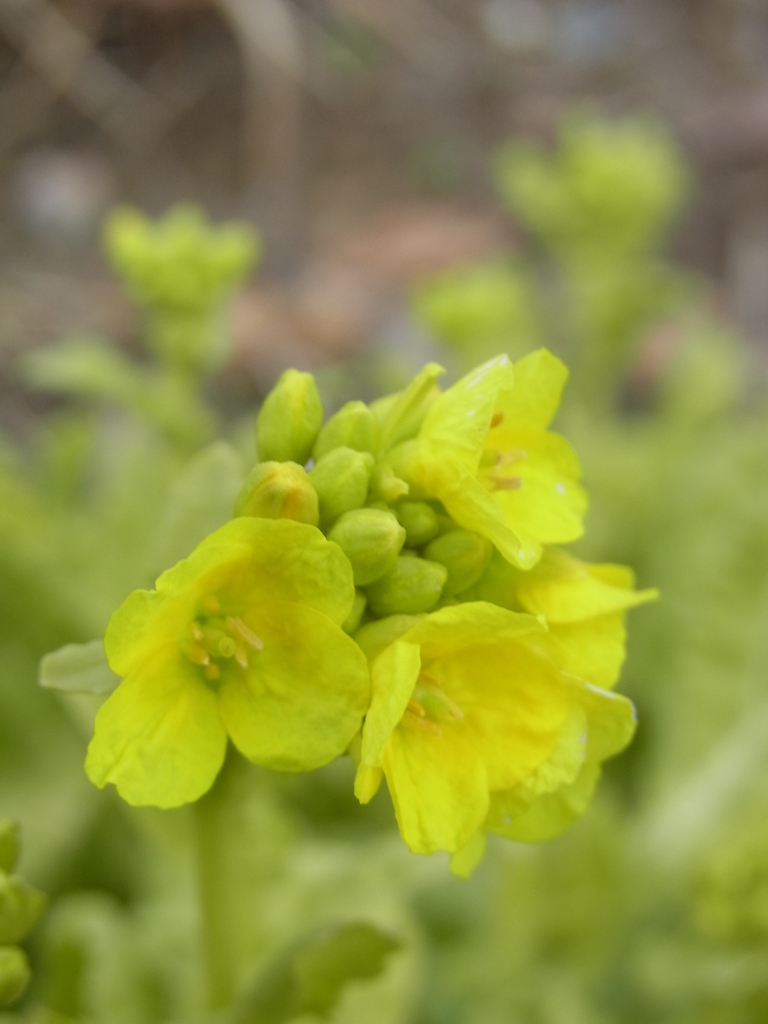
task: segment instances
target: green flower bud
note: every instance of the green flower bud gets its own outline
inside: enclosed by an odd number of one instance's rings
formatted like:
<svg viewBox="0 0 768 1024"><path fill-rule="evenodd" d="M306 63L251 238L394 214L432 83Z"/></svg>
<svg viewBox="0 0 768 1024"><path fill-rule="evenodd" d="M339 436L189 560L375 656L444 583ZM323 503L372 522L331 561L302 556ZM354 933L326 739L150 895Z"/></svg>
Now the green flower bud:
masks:
<svg viewBox="0 0 768 1024"><path fill-rule="evenodd" d="M12 871L17 861L19 853L19 845L18 828L15 822L10 819L2 818L0 821L0 871L7 872Z"/></svg>
<svg viewBox="0 0 768 1024"><path fill-rule="evenodd" d="M377 418L370 408L360 401L350 401L329 419L322 428L314 446L313 457L317 460L335 448L346 447L359 451L375 453L378 445L379 425Z"/></svg>
<svg viewBox="0 0 768 1024"><path fill-rule="evenodd" d="M405 541L406 532L391 512L368 508L361 508L343 514L328 534L328 539L338 544L347 556L352 566L356 586L364 586L377 580L392 566Z"/></svg>
<svg viewBox="0 0 768 1024"><path fill-rule="evenodd" d="M24 992L31 978L31 973L28 961L24 952L17 947L1 947L0 952L0 1007L7 1007L19 999Z"/></svg>
<svg viewBox="0 0 768 1024"><path fill-rule="evenodd" d="M371 483L372 489L376 497L387 502L394 502L408 494L410 486L404 481L397 477L391 466L386 463L380 463L374 471Z"/></svg>
<svg viewBox="0 0 768 1024"><path fill-rule="evenodd" d="M46 905L46 899L44 895L17 876L11 876L0 872L0 946L14 944L22 940L33 927Z"/></svg>
<svg viewBox="0 0 768 1024"><path fill-rule="evenodd" d="M409 615L395 615L364 624L355 634L354 639L364 652L370 663L381 653L410 629L419 621L417 617Z"/></svg>
<svg viewBox="0 0 768 1024"><path fill-rule="evenodd" d="M309 458L323 420L323 409L314 378L311 374L289 369L282 374L275 386L265 399L256 421L256 443L260 461L292 461L303 465Z"/></svg>
<svg viewBox="0 0 768 1024"><path fill-rule="evenodd" d="M367 496L370 477L374 464L374 457L369 453L358 452L346 447L341 447L333 450L322 457L308 474L311 482L317 493L319 501L320 522L323 527L330 525L345 512L363 507Z"/></svg>
<svg viewBox="0 0 768 1024"><path fill-rule="evenodd" d="M465 590L479 580L492 555L493 547L490 542L478 534L460 529L454 529L436 538L424 550L425 557L443 565L447 569L448 577L443 592L443 597L450 597Z"/></svg>
<svg viewBox="0 0 768 1024"><path fill-rule="evenodd" d="M417 614L429 611L438 603L449 572L444 566L426 559L402 555L397 557L395 565L378 580L366 588L369 606L375 614L382 617L397 614Z"/></svg>
<svg viewBox="0 0 768 1024"><path fill-rule="evenodd" d="M342 629L351 636L359 627L367 604L367 600L365 594L358 590L356 591L352 609L348 617L342 625Z"/></svg>
<svg viewBox="0 0 768 1024"><path fill-rule="evenodd" d="M396 514L399 521L406 531L406 539L409 546L414 547L420 547L434 538L440 530L437 514L433 508L425 502L411 501L403 501L397 506Z"/></svg>
<svg viewBox="0 0 768 1024"><path fill-rule="evenodd" d="M303 467L293 462L271 462L258 463L247 478L235 502L234 515L273 519L284 518L316 526L319 520L318 496Z"/></svg>

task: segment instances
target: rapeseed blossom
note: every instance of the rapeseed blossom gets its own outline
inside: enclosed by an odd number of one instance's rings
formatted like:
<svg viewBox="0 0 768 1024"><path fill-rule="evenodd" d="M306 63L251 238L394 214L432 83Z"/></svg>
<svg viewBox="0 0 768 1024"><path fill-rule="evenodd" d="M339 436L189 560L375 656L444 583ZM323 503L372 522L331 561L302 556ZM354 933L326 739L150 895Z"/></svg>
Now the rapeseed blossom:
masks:
<svg viewBox="0 0 768 1024"><path fill-rule="evenodd" d="M582 774L591 780L600 761L626 747L635 729L634 709L628 699L605 692L562 670L546 652L546 626L535 616L510 611L486 602L466 602L415 620L382 621L361 630L360 639L371 655L372 700L362 733L356 784L357 797L366 803L374 794L383 775L387 778L402 836L414 853L459 852L483 826L505 834L515 830L514 820L526 814L536 798L574 785ZM555 809L539 807L539 815L556 816ZM388 643L380 650L382 635Z"/></svg>
<svg viewBox="0 0 768 1024"><path fill-rule="evenodd" d="M288 371L265 402L255 425L260 462L249 476L235 505L237 518L211 535L185 560L159 577L155 592L134 592L111 619L104 644L111 668L124 679L98 714L86 770L97 785L113 782L127 802L168 807L195 800L210 787L223 761L228 739L252 762L279 770L309 771L348 751L356 760L355 794L366 804L386 778L402 838L415 853L449 852L453 872L466 876L482 858L488 832L520 841L541 841L556 835L587 808L604 762L630 743L636 724L632 702L613 692L626 651L626 610L657 598L655 590L636 590L631 570L615 565L587 565L561 548L581 535L587 503L578 459L566 440L549 430L568 373L562 363L543 349L512 364L500 355L441 392L441 366L428 364L403 391L370 404L350 403L323 424L322 404L311 375Z"/></svg>
<svg viewBox="0 0 768 1024"><path fill-rule="evenodd" d="M456 523L489 539L509 561L527 570L539 560L544 544L560 544L578 539L588 499L579 482L581 472L579 461L566 440L547 429L558 407L567 372L562 362L545 350L537 351L510 365L506 356L497 357L469 374L437 398L427 412L415 441L391 455L405 476L430 497L439 500Z"/></svg>
<svg viewBox="0 0 768 1024"><path fill-rule="evenodd" d="M311 770L342 754L360 725L369 702L369 679L363 652L340 628L355 601L352 571L347 558L314 527L292 521L244 517L233 520L208 537L191 556L160 576L154 591L135 590L111 618L104 640L110 667L124 679L98 713L86 764L87 775L100 787L111 781L128 803L171 807L195 800L210 788L223 762L228 738L252 762L279 770Z"/></svg>

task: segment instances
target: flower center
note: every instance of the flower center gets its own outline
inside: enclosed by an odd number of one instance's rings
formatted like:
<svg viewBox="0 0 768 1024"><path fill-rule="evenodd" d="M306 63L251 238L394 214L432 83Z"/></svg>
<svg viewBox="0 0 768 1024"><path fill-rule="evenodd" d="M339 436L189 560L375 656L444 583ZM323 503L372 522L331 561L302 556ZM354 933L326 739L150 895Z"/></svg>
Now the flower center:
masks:
<svg viewBox="0 0 768 1024"><path fill-rule="evenodd" d="M527 452L523 450L498 451L486 450L481 461L482 479L488 490L492 492L500 490L513 490L521 488L523 483L521 476L508 474L508 470L516 464L527 458Z"/></svg>
<svg viewBox="0 0 768 1024"><path fill-rule="evenodd" d="M203 668L206 679L212 682L220 680L222 663L232 659L242 669L247 669L249 653L262 651L263 647L262 641L239 616L223 616L219 599L214 595L207 595L201 602L201 611L191 623L184 645L184 651L189 661Z"/></svg>
<svg viewBox="0 0 768 1024"><path fill-rule="evenodd" d="M464 717L464 712L445 692L441 687L438 679L426 672L421 672L403 718L403 723L406 727L427 732L438 736L442 736L441 722L461 721Z"/></svg>

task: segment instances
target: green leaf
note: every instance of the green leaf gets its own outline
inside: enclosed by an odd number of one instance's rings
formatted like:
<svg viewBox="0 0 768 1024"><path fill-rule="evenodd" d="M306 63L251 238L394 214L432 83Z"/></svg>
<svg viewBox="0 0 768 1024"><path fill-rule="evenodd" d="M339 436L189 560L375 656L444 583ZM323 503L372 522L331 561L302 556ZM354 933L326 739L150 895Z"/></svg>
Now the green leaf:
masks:
<svg viewBox="0 0 768 1024"><path fill-rule="evenodd" d="M327 1015L337 1003L346 984L354 980L373 978L382 972L387 955L401 948L399 939L365 922L325 927L309 934L276 956L259 977L233 1016L235 1024L283 1024L302 1014Z"/></svg>
<svg viewBox="0 0 768 1024"><path fill-rule="evenodd" d="M40 666L39 684L44 688L73 693L108 693L115 690L121 679L109 668L101 639L83 644L69 644L43 657Z"/></svg>
<svg viewBox="0 0 768 1024"><path fill-rule="evenodd" d="M243 484L243 471L238 454L229 444L219 441L208 446L193 457L174 486L164 515L159 525L152 559L159 573L189 555L201 541L232 518L235 500Z"/></svg>

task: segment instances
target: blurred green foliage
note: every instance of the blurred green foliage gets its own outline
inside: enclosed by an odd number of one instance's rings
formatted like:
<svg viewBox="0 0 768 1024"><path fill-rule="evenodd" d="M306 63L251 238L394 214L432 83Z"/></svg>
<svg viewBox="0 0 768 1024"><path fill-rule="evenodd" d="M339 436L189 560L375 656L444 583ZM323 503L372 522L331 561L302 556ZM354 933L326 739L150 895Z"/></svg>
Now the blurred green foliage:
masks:
<svg viewBox="0 0 768 1024"><path fill-rule="evenodd" d="M527 231L530 242L509 261L452 273L419 289L413 308L462 367L506 349L515 357L544 343L574 367L560 423L582 456L592 502L583 557L634 565L641 584L659 586L663 602L635 614L622 687L639 706L637 743L613 766L593 809L563 837L541 848L492 844L486 861L468 883L449 877L443 860L412 857L399 842L385 793L363 814L352 797L352 765L342 760L305 778L273 776L233 758L206 810L232 839L219 851L220 940L245 1021L308 1020L321 1011L340 1024L762 1024L768 1017L768 700L764 666L768 652L768 407L746 343L708 312L707 285L671 264L662 251L687 190L685 161L664 131L643 119L614 125L580 116L567 122L554 152L514 144L500 154L495 171L501 197ZM35 974L28 995L1 1023L200 1021L204 987L193 838L201 822L189 811L134 810L87 785L81 765L99 696L40 689L37 662L52 649L101 637L110 611L227 518L255 453L236 444L237 428L205 399L204 377L221 360L224 300L254 258L242 232L218 234L187 209L155 228L136 214L121 214L109 227L111 258L146 313L147 361L133 361L105 340L81 339L29 355L19 368L26 383L67 396L23 445L0 439L0 782L3 811L23 824L23 875L51 895L51 909L26 944ZM321 973L334 991L313 989L312 973L331 949L342 950ZM191 279L200 298L197 305L182 300Z"/></svg>

